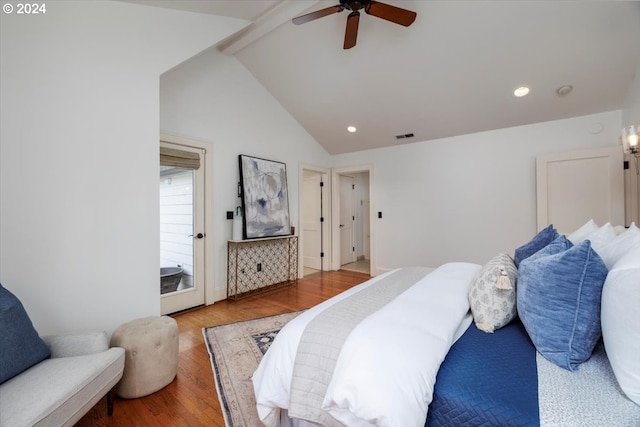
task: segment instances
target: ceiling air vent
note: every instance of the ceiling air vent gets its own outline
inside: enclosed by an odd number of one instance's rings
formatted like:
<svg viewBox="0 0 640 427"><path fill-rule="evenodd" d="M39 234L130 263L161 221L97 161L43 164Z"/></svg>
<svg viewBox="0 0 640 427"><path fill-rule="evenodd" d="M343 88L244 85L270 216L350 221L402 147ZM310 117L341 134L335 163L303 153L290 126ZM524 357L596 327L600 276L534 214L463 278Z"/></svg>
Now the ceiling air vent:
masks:
<svg viewBox="0 0 640 427"><path fill-rule="evenodd" d="M401 139L410 138L414 137L414 134L412 133L406 133L408 134L404 134L396 135L396 139L400 140Z"/></svg>

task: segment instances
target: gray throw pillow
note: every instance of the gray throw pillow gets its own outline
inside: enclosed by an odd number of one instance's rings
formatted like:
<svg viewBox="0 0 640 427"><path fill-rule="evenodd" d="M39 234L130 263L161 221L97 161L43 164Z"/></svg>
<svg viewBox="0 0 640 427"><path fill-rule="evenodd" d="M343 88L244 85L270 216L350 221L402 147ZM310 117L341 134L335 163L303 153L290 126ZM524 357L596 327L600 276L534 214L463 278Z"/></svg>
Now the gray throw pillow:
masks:
<svg viewBox="0 0 640 427"><path fill-rule="evenodd" d="M501 253L494 257L481 269L472 282L469 293L469 302L474 321L478 329L488 333L492 333L506 325L516 317L516 284L518 272L513 260L507 253Z"/></svg>

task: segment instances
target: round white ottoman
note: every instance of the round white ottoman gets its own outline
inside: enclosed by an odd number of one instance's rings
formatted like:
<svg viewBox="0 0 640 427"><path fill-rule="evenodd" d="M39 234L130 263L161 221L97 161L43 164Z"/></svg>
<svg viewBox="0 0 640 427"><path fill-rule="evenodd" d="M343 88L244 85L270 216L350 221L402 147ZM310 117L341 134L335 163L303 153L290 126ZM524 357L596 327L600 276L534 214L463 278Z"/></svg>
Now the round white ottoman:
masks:
<svg viewBox="0 0 640 427"><path fill-rule="evenodd" d="M173 318L166 316L151 316L124 323L115 330L111 338L111 346L121 347L125 349L125 364L123 377L115 388L115 393L122 398L135 398L145 396L159 390L172 382L176 375L178 362L178 330L177 323Z"/></svg>

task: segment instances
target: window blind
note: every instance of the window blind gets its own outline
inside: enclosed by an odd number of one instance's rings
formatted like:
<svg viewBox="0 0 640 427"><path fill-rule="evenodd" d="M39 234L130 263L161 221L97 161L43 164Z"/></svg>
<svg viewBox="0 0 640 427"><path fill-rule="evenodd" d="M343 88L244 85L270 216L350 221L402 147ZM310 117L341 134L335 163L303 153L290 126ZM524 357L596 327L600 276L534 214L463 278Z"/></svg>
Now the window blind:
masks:
<svg viewBox="0 0 640 427"><path fill-rule="evenodd" d="M169 166L187 169L198 169L200 166L200 156L198 153L163 147L160 147L160 166Z"/></svg>

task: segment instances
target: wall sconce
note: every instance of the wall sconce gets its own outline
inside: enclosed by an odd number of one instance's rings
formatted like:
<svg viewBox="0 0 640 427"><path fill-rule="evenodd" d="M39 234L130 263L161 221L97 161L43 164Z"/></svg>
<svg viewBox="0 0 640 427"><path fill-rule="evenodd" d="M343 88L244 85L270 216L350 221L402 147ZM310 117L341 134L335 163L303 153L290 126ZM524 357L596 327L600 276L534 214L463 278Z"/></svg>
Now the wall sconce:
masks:
<svg viewBox="0 0 640 427"><path fill-rule="evenodd" d="M622 131L622 141L625 153L631 153L636 154L639 152L640 130L640 125L631 125L623 128Z"/></svg>
<svg viewBox="0 0 640 427"><path fill-rule="evenodd" d="M640 174L640 170L638 166L638 159L640 156L640 149L639 145L640 141L640 125L636 124L627 126L622 129L622 141L624 153L631 154L635 157L636 169L637 174Z"/></svg>

